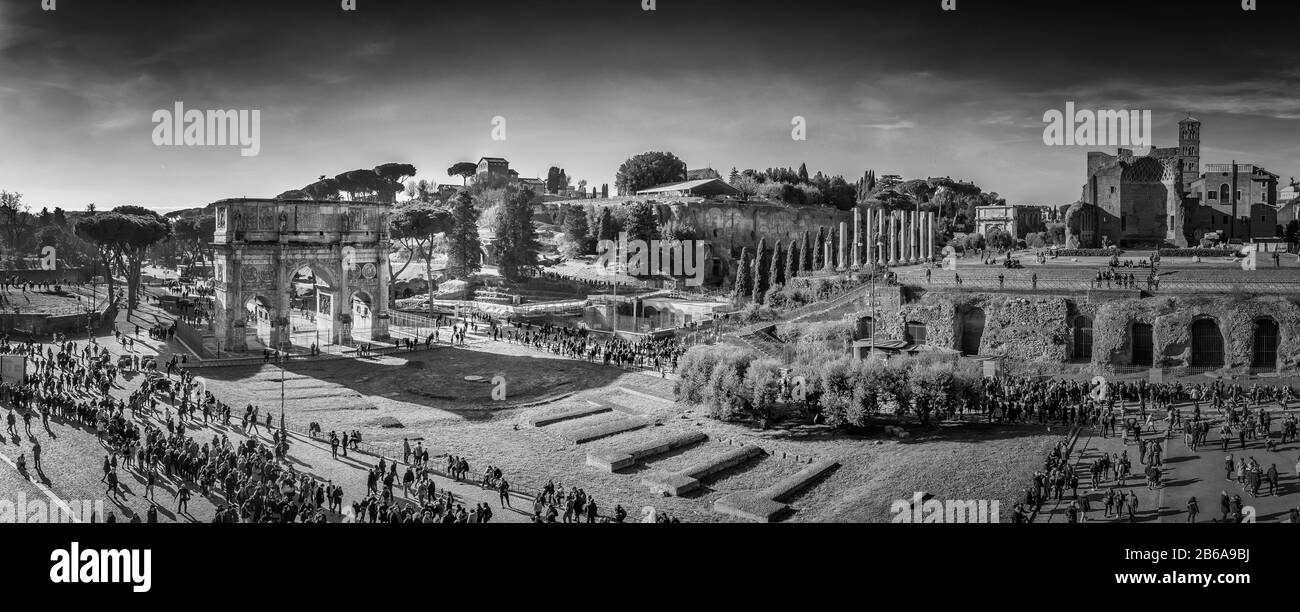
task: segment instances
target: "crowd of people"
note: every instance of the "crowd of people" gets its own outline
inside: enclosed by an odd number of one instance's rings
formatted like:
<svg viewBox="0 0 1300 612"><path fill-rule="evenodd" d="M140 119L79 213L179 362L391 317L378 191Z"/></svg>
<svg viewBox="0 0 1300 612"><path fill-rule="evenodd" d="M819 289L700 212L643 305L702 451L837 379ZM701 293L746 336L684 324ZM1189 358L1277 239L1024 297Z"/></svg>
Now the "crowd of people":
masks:
<svg viewBox="0 0 1300 612"><path fill-rule="evenodd" d="M1120 452L1103 453L1087 462L1069 463L1069 445L1063 440L1049 452L1044 465L1013 510L1013 522L1030 522L1048 501L1070 500L1064 511L1068 522L1086 522L1094 509L1089 495L1079 495L1080 478L1085 478L1090 491L1103 491L1100 501L1104 517L1136 521L1141 503L1137 492L1128 488L1132 477L1144 479L1148 491L1165 487L1165 458L1170 441L1179 438L1192 452L1207 444L1210 432L1217 431L1227 480L1236 482L1242 491L1236 495L1222 494L1220 522L1245 521L1241 496L1275 495L1280 491L1280 473L1275 463L1265 467L1246 453L1249 449L1270 452L1297 438L1297 417L1285 410L1298 394L1289 385L1239 385L1218 381L1196 384L1110 381L1105 383L1005 377L983 379L971 399L947 415L955 418L970 409L993 422L1081 426L1091 428L1100 438L1121 437L1126 447ZM1200 510L1199 502L1192 496L1186 506L1187 520L1194 522ZM1141 475L1136 474L1129 447L1142 467ZM1300 522L1300 509L1289 509L1292 522ZM1295 471L1300 474L1300 459L1296 459ZM1233 449L1242 455L1234 458Z"/></svg>

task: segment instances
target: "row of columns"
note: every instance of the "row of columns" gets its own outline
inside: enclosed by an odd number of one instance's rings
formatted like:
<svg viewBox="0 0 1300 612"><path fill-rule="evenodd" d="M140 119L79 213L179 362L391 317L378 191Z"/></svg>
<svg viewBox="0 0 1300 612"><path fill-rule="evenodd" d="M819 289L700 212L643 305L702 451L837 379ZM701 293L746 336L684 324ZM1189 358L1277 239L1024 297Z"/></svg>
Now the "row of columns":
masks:
<svg viewBox="0 0 1300 612"><path fill-rule="evenodd" d="M861 207L854 207L853 212L853 235L851 248L848 242L849 230L847 222L839 222L839 270L845 270L850 263L855 269L864 263L859 259L864 246L866 248L867 262L885 265L898 265L917 264L928 260L935 254L935 213L926 211L889 211L867 208L864 225ZM826 246L828 259L830 243Z"/></svg>

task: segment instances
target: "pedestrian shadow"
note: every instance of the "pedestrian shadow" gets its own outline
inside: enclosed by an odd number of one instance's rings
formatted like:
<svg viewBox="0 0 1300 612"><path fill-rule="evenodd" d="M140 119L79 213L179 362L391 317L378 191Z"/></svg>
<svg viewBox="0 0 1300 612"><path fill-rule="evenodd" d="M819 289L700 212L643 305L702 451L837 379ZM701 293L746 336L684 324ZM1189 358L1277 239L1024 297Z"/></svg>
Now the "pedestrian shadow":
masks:
<svg viewBox="0 0 1300 612"><path fill-rule="evenodd" d="M1163 484L1166 488L1170 488L1187 486L1203 481L1199 478L1187 478L1189 479L1165 481Z"/></svg>
<svg viewBox="0 0 1300 612"><path fill-rule="evenodd" d="M340 455L335 459L338 461L347 464L347 465L357 469L370 470L371 465L349 456Z"/></svg>
<svg viewBox="0 0 1300 612"><path fill-rule="evenodd" d="M307 469L312 469L313 465L299 459L291 455L286 456L289 462L301 466Z"/></svg>
<svg viewBox="0 0 1300 612"><path fill-rule="evenodd" d="M1269 514L1259 515L1256 516L1256 522L1272 522L1274 519L1281 523L1281 519L1289 518L1290 510L1288 509L1275 512Z"/></svg>

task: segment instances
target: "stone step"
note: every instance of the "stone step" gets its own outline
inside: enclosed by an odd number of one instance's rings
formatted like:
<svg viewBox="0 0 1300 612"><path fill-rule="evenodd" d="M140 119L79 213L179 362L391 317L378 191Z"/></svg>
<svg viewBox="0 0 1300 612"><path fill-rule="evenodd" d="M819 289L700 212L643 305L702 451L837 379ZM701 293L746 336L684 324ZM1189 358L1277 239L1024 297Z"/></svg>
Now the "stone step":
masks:
<svg viewBox="0 0 1300 612"><path fill-rule="evenodd" d="M764 454L761 448L752 445L740 447L695 463L682 470L673 473L657 472L643 479L643 484L647 485L653 494L668 496L679 496L690 492L700 487L700 481L708 476L738 465Z"/></svg>
<svg viewBox="0 0 1300 612"><path fill-rule="evenodd" d="M588 405L575 407L531 418L528 422L535 427L541 427L564 421L576 419L612 411L611 407L600 405Z"/></svg>
<svg viewBox="0 0 1300 612"><path fill-rule="evenodd" d="M824 460L815 463L792 475L762 490L756 492L750 491L734 493L717 500L714 505L714 510L720 513L756 522L773 522L788 512L788 505L781 501L808 486L839 466L837 461Z"/></svg>
<svg viewBox="0 0 1300 612"><path fill-rule="evenodd" d="M626 417L599 424L573 429L560 434L560 436L577 444L581 444L591 441L639 429L648 426L650 421L636 417Z"/></svg>
<svg viewBox="0 0 1300 612"><path fill-rule="evenodd" d="M587 454L586 464L612 473L644 461L649 458L677 449L700 443L708 439L707 435L701 432L689 432L654 439L640 444L625 446L603 451L592 451Z"/></svg>

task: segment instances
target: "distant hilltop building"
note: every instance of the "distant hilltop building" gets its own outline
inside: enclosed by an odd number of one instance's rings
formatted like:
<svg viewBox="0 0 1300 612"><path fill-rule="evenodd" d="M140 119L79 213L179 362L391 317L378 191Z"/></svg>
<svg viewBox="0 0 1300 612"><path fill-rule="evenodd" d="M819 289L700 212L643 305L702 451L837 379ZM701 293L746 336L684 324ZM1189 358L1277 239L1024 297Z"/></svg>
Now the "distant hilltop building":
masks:
<svg viewBox="0 0 1300 612"><path fill-rule="evenodd" d="M509 178L510 174L509 163L506 159L497 157L483 157L478 161L476 175L480 176L485 174L496 175L505 178Z"/></svg>
<svg viewBox="0 0 1300 612"><path fill-rule="evenodd" d="M1274 235L1276 226L1277 176L1253 164L1239 164L1234 189L1231 164L1211 164L1205 174L1201 173L1201 122L1190 115L1179 122L1178 147L1154 147L1140 156L1130 149L1119 148L1114 155L1096 151L1087 153L1086 179L1079 203L1071 206L1066 216L1068 239L1085 248L1100 247L1103 242L1123 246L1158 246L1166 244L1181 247L1193 244L1206 232L1220 232L1220 236L1242 239Z"/></svg>
<svg viewBox="0 0 1300 612"><path fill-rule="evenodd" d="M665 184L637 191L636 196L647 196L651 195L665 197L707 197L730 196L735 197L740 195L740 191L719 178L706 178Z"/></svg>

